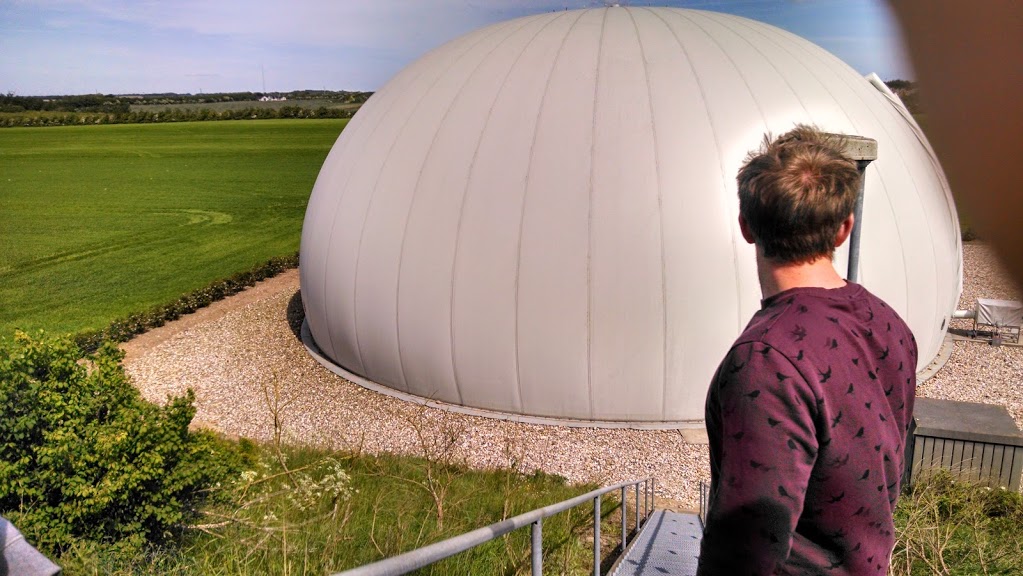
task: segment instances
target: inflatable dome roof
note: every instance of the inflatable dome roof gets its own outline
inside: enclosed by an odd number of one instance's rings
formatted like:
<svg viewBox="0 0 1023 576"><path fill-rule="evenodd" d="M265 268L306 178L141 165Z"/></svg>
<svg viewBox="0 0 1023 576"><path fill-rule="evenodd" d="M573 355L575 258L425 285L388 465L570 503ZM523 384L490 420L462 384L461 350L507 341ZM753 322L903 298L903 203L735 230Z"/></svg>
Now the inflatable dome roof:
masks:
<svg viewBox="0 0 1023 576"><path fill-rule="evenodd" d="M705 393L717 363L760 304L754 249L739 235L735 175L747 151L758 146L765 132L784 133L796 123L813 123L826 131L876 138L879 158L867 168L859 281L894 306L918 336L921 368L936 355L960 291L961 246L955 209L943 173L919 128L898 100L816 45L777 28L736 16L684 9L613 7L542 14L491 25L441 46L404 69L366 103L339 137L319 174L306 213L301 244L301 288L309 332L320 352L346 371L393 390L464 407L551 418L671 425L702 420ZM844 276L849 248L837 251L834 265Z"/></svg>

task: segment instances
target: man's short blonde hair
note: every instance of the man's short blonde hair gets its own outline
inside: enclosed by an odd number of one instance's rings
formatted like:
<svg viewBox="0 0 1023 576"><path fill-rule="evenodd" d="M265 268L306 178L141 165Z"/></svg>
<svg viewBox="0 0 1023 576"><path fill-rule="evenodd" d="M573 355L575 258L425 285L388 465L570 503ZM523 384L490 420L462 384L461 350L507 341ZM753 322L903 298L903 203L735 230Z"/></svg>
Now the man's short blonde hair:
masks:
<svg viewBox="0 0 1023 576"><path fill-rule="evenodd" d="M837 234L843 221L853 212L860 185L860 175L855 162L842 154L844 142L839 136L829 135L812 126L798 124L794 129L773 140L767 134L760 149L749 153L737 177L740 213L745 219L757 245L762 248L765 257L779 263L800 263L833 256Z"/></svg>

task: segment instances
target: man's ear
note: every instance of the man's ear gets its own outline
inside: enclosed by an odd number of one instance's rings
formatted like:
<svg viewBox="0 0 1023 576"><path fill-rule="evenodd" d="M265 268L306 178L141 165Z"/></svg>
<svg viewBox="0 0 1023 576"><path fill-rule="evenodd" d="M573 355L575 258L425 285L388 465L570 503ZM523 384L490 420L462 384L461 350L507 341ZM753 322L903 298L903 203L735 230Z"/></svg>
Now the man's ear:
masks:
<svg viewBox="0 0 1023 576"><path fill-rule="evenodd" d="M749 227L748 223L741 213L738 218L738 221L743 238L750 244L755 244L755 239L753 234Z"/></svg>
<svg viewBox="0 0 1023 576"><path fill-rule="evenodd" d="M835 246L836 248L842 245L849 237L855 225L855 219L854 214L850 213L849 215L841 224L835 239Z"/></svg>

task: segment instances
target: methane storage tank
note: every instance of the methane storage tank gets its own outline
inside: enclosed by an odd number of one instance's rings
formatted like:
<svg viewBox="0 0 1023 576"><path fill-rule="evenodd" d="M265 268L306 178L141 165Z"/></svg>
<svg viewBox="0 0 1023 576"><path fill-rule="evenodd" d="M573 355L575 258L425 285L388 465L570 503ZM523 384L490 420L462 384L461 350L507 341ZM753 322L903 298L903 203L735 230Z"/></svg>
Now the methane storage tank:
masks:
<svg viewBox="0 0 1023 576"><path fill-rule="evenodd" d="M462 407L557 419L673 426L702 420L705 394L716 364L760 304L754 250L742 240L738 226L735 175L746 154L767 132L782 133L798 122L877 140L879 158L867 168L859 280L907 319L919 342L921 368L937 354L960 291L961 251L956 211L939 164L915 122L899 101L818 46L778 28L736 16L684 9L615 7L533 15L482 28L439 47L401 71L363 106L332 148L311 194L301 240L301 291L313 347L335 368L364 383ZM848 248L837 251L834 265L845 275Z"/></svg>

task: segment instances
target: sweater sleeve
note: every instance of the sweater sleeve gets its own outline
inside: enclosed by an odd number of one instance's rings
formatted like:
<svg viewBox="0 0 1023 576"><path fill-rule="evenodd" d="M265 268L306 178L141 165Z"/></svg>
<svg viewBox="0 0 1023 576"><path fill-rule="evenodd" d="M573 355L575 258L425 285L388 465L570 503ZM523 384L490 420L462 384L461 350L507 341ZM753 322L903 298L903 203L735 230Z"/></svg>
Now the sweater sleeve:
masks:
<svg viewBox="0 0 1023 576"><path fill-rule="evenodd" d="M711 443L712 482L698 574L770 574L787 559L790 552L793 532L802 511L807 487L818 449L814 415L817 410L816 396L807 382L784 355L766 344L756 342L736 345L720 365L708 394L706 419Z"/></svg>

